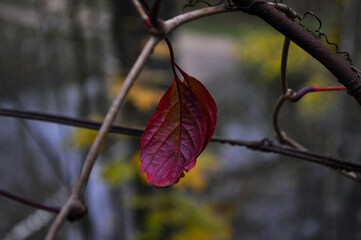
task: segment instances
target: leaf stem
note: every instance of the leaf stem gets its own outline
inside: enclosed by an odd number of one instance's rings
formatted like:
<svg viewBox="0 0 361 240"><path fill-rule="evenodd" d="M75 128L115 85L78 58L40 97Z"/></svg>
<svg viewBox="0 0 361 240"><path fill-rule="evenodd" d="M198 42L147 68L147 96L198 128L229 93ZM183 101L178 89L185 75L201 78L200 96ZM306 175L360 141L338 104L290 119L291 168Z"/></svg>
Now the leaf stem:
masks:
<svg viewBox="0 0 361 240"><path fill-rule="evenodd" d="M169 39L168 38L164 38L164 39L166 42L169 50L170 56L170 60L172 69L174 76L174 77L178 79L178 77L176 73L175 65L174 54L172 45Z"/></svg>
<svg viewBox="0 0 361 240"><path fill-rule="evenodd" d="M150 21L154 27L158 27L159 23L158 18L157 20L160 4L161 0L155 0L155 1L150 12Z"/></svg>

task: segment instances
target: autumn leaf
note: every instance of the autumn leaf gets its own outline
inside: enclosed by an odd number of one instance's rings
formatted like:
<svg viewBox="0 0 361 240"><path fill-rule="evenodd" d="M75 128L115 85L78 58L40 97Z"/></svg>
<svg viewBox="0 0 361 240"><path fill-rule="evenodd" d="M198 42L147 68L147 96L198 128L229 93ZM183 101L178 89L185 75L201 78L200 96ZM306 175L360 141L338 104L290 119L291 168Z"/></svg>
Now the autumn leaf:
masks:
<svg viewBox="0 0 361 240"><path fill-rule="evenodd" d="M214 133L217 121L217 106L214 100L208 91L205 87L200 81L184 72L176 63L175 65L179 71L180 71L184 78L184 82L191 90L197 97L198 101L200 102L201 108L202 111L206 119L207 130L206 133L205 140L202 151L205 149Z"/></svg>
<svg viewBox="0 0 361 240"><path fill-rule="evenodd" d="M166 187L178 182L180 178L184 176L184 171L188 172L195 166L197 157L202 152L209 142L214 132L217 119L217 106L213 99L201 82L185 73L175 62L173 50L170 41L166 38L165 40L169 49L171 66L173 71L174 79L172 86L168 89L160 101L158 106L152 117L147 124L146 128L141 137L141 153L140 157L141 165L141 172L147 173L147 180L158 187ZM176 73L176 66L185 79L182 83Z"/></svg>
<svg viewBox="0 0 361 240"><path fill-rule="evenodd" d="M173 184L178 181L182 175L184 170L189 171L195 164L196 158L203 149L207 129L206 118L203 113L201 105L196 95L175 75L174 82L162 97L154 114L147 124L146 128L141 137L141 153L140 157L141 165L141 171L146 173L148 181L159 187L165 187Z"/></svg>

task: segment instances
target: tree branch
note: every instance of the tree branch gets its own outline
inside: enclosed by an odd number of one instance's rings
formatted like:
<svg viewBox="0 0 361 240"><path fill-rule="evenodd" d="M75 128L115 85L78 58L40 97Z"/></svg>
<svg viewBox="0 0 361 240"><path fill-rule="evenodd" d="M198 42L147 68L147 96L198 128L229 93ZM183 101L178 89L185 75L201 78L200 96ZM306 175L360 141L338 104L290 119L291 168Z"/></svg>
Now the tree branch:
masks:
<svg viewBox="0 0 361 240"><path fill-rule="evenodd" d="M308 151L277 145L266 139L258 141L235 140L218 137L213 137L210 142L228 144L235 146L242 146L255 151L270 152L287 156L293 157L327 166L345 173L353 172L353 180L359 181L359 176L355 173L361 173L361 164L351 162L341 159L315 153ZM61 124L69 126L80 127L94 130L98 130L101 126L101 122L79 119L56 115L35 112L6 109L0 109L0 116L4 116L49 122ZM118 126L112 126L108 132L127 135L129 136L140 137L144 130L145 129L132 127ZM348 173L343 175L350 177Z"/></svg>
<svg viewBox="0 0 361 240"><path fill-rule="evenodd" d="M287 71L288 51L289 53L290 40L286 37L285 36L284 40L282 52L281 65L281 79L282 93L283 95L287 93L288 86L287 81L286 75Z"/></svg>
<svg viewBox="0 0 361 240"><path fill-rule="evenodd" d="M288 87L287 76L287 69L288 55L290 43L290 40L286 37L285 36L282 50L281 65L281 80L282 94L278 100L273 111L273 124L275 132L275 137L281 144L285 144L292 147L302 150L306 151L307 149L306 148L289 137L280 128L278 118L279 120L279 113L284 103L289 97L292 92Z"/></svg>
<svg viewBox="0 0 361 240"><path fill-rule="evenodd" d="M232 0L234 2L248 13L259 17L303 49L327 68L338 80L342 84L348 89L348 93L355 98L357 102L361 105L361 79L359 75L343 61L339 58L337 54L333 52L326 46L296 23L286 15L278 10L273 6L264 1L256 0Z"/></svg>
<svg viewBox="0 0 361 240"><path fill-rule="evenodd" d="M98 133L87 155L82 168L69 199L51 226L45 239L50 240L54 239L55 235L65 220L72 211L76 212L79 211L79 216L83 216L82 211L86 211L86 209L79 200L86 186L92 169L100 150L101 145L104 140L106 135L114 121L119 109L131 87L141 71L150 54L161 39L155 36L151 36L137 60L126 78L121 90L116 97L107 113Z"/></svg>
<svg viewBox="0 0 361 240"><path fill-rule="evenodd" d="M0 189L0 195L26 205L39 209L46 211L55 213L59 213L60 212L60 208L59 207L49 206L44 204L38 203L33 201L6 191L2 189Z"/></svg>
<svg viewBox="0 0 361 240"><path fill-rule="evenodd" d="M175 29L180 26L186 23L200 18L209 16L221 13L224 13L236 11L241 11L239 10L241 9L236 6L231 9L227 7L229 6L227 5L216 5L218 6L213 6L200 9L188 12L177 16L171 19L164 22L163 23L163 27L162 27L164 34L168 34Z"/></svg>
<svg viewBox="0 0 361 240"><path fill-rule="evenodd" d="M142 6L139 2L138 0L132 0L133 4L141 17L145 23L146 22L147 22L149 18L148 17L148 16L144 10Z"/></svg>

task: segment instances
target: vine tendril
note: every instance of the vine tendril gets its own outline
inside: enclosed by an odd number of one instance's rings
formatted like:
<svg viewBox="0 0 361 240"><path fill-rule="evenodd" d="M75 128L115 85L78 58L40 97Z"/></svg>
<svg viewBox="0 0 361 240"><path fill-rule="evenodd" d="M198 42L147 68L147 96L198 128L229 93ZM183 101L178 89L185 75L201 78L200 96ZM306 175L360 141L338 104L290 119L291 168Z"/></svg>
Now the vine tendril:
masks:
<svg viewBox="0 0 361 240"><path fill-rule="evenodd" d="M328 37L327 34L321 31L322 25L323 25L321 20L317 15L312 12L308 11L310 12L306 12L303 16L296 16L297 21L296 22L303 28L308 32L314 36L315 38L320 39L323 37L328 45L334 46L336 53L345 57L345 61L349 63L351 69L355 72L360 76L359 72L355 71L355 69L350 55L349 52L345 51L341 51L339 50L339 46L335 42L331 42ZM317 29L315 30L311 30L304 24L302 24L302 21L309 15L316 19L319 25Z"/></svg>

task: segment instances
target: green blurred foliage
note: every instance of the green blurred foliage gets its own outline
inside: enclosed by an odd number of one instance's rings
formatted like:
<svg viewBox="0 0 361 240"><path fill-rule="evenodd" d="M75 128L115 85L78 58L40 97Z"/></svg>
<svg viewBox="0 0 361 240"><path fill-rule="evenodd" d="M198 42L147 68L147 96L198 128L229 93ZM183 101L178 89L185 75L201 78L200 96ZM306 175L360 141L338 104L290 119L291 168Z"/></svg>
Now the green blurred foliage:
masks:
<svg viewBox="0 0 361 240"><path fill-rule="evenodd" d="M214 206L206 202L195 198L174 189L166 190L165 191L161 190L155 195L138 196L134 202L136 208L140 208L147 211L144 217L144 223L139 233L139 239L143 240L160 239L180 240L185 239L210 240L215 239L228 239L230 236L230 225L225 221L223 216L216 213Z"/></svg>
<svg viewBox="0 0 361 240"><path fill-rule="evenodd" d="M131 180L132 179L136 176L137 172L137 168L130 162L120 159L121 160L116 160L109 163L104 166L101 174L104 180L112 186L116 187L123 183L125 181Z"/></svg>
<svg viewBox="0 0 361 240"><path fill-rule="evenodd" d="M169 240L192 239L202 240L223 239L229 239L231 232L230 222L226 213L217 213L217 206L213 205L210 201L201 197L202 191L209 186L207 175L210 171L217 169L217 159L210 153L206 151L198 158L196 167L189 172L176 184L170 188L154 190L156 194L137 194L132 201L132 208L136 211L141 212L141 222L137 239L143 240L154 239L165 239ZM127 184L128 181L140 180L142 187L147 188L152 187L146 180L146 176L140 172L139 151L129 161L122 159L116 159L104 165L101 175L105 181L113 187L117 188L122 184Z"/></svg>

